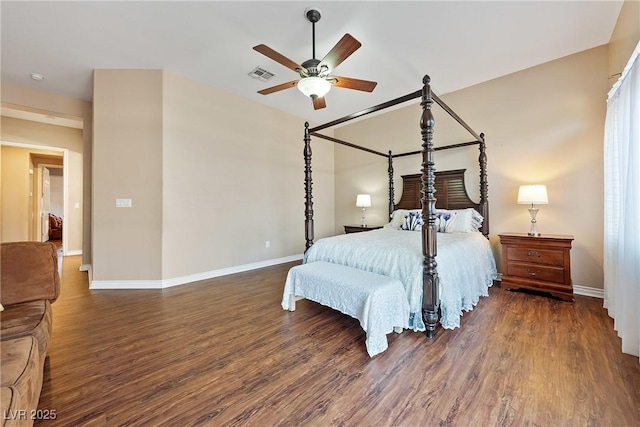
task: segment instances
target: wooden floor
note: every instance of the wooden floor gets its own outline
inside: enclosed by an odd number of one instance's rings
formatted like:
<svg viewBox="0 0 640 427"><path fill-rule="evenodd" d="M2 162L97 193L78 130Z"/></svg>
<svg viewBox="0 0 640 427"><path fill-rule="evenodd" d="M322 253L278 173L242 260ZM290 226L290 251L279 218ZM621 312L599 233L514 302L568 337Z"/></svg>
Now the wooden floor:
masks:
<svg viewBox="0 0 640 427"><path fill-rule="evenodd" d="M620 353L621 344L599 299L578 296L573 304L544 297L493 288L472 312L464 314L461 329L439 330L436 339L429 341L420 333L390 334L388 350L372 359L365 353L364 334L356 320L310 301L299 301L296 312L283 312L280 303L286 272L292 263L163 290L87 291L86 273L78 272L80 257L64 258L61 298L53 304L54 328L39 409L56 411L56 420L35 422L47 426L105 425L320 426L424 426L441 425L480 426L640 426L640 364L636 358Z"/></svg>

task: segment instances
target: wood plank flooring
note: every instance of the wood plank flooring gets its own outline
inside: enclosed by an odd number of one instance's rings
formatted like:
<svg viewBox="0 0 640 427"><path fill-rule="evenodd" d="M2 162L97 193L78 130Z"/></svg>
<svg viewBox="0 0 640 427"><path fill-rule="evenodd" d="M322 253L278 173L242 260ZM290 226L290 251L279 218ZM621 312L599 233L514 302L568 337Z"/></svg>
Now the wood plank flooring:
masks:
<svg viewBox="0 0 640 427"><path fill-rule="evenodd" d="M640 364L636 358L620 353L620 342L599 299L578 296L573 304L541 296L508 291L493 287L488 298L482 298L476 309L464 315L459 330L439 330L434 341L412 331L389 335L389 350L369 359L364 344L365 335L355 319L309 301L299 301L295 312L284 312L280 306L284 281L291 263L162 290L88 291L85 273L78 272L81 257L64 257L61 296L54 304L54 328L39 409L56 410L56 420L36 421L39 426L241 426L430 426L434 425L475 426L640 426Z"/></svg>

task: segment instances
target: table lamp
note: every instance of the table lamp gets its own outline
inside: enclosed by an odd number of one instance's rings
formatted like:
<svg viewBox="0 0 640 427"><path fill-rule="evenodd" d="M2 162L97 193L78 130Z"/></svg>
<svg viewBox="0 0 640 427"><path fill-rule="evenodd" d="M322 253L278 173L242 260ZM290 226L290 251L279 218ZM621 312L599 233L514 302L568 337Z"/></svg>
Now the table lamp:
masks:
<svg viewBox="0 0 640 427"><path fill-rule="evenodd" d="M356 207L361 207L362 209L361 226L364 227L366 226L365 216L365 212L366 208L371 207L371 198L369 194L358 194L357 197L356 203Z"/></svg>
<svg viewBox="0 0 640 427"><path fill-rule="evenodd" d="M528 235L533 236L540 236L537 226L536 216L539 210L536 206L536 204L548 204L548 199L546 185L523 185L519 187L517 203L520 204L531 204L531 206L528 210L531 217L531 226Z"/></svg>

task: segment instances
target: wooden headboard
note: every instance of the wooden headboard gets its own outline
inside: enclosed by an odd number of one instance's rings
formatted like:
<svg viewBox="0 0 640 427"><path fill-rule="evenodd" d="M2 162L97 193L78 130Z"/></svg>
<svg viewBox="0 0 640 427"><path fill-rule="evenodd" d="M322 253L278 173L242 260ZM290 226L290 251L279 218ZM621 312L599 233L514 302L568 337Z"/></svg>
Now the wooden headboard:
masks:
<svg viewBox="0 0 640 427"><path fill-rule="evenodd" d="M465 184L464 176L466 169L457 169L459 170L439 171L435 172L436 206L437 209L463 209L472 207L482 214L483 210L480 204L472 201L468 195ZM422 174L402 175L403 182L402 193L399 203L395 204L395 209L421 209L421 180ZM488 236L488 225L483 228L483 233Z"/></svg>

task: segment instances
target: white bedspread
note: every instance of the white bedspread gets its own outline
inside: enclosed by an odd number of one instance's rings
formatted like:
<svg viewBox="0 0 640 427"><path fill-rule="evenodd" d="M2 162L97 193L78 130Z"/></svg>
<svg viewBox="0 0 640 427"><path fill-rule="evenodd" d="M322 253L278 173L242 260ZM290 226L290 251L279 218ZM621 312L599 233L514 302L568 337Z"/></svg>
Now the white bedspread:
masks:
<svg viewBox="0 0 640 427"><path fill-rule="evenodd" d="M423 286L422 279L423 254L421 232L398 230L391 228L383 228L377 230L342 235L321 239L314 243L305 254L305 262L323 261L345 265L399 279L404 285L410 308L409 327L417 331L426 330L421 314ZM441 315L440 322L443 328L452 329L460 326L460 317L464 311L470 311L478 302L480 296L487 296L489 287L497 276L495 261L488 240L480 233L438 233L437 254L436 260L438 264Z"/></svg>
<svg viewBox="0 0 640 427"><path fill-rule="evenodd" d="M292 311L291 296L300 296L332 308L359 320L361 326L366 334L366 346L368 354L372 357L388 349L387 334L395 330L399 331L408 328L409 307L403 286L398 280L341 265L322 262L312 262L291 268L287 276L282 302L283 309Z"/></svg>

